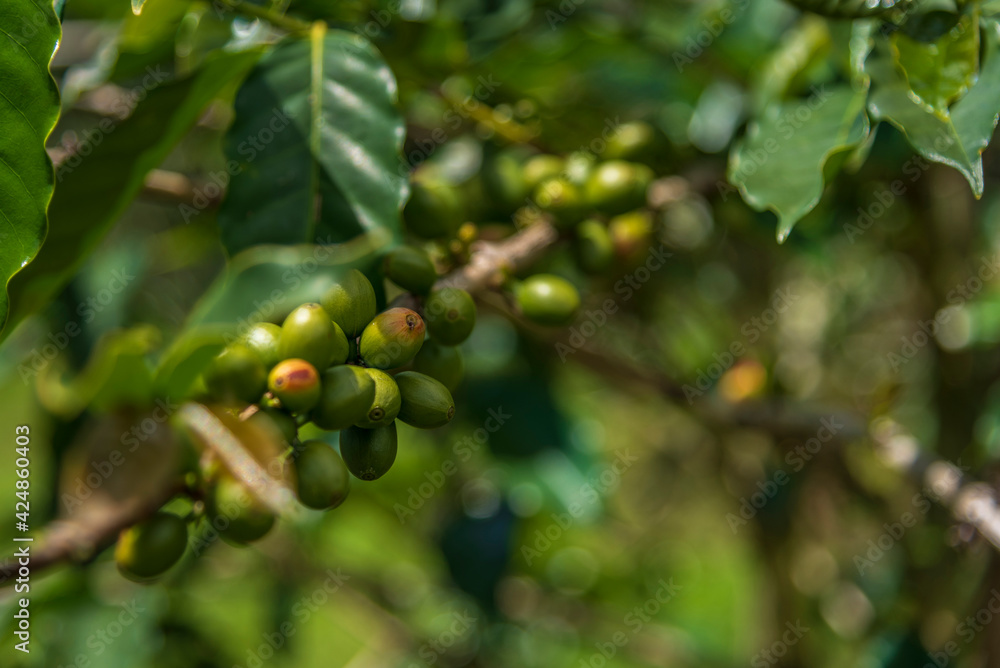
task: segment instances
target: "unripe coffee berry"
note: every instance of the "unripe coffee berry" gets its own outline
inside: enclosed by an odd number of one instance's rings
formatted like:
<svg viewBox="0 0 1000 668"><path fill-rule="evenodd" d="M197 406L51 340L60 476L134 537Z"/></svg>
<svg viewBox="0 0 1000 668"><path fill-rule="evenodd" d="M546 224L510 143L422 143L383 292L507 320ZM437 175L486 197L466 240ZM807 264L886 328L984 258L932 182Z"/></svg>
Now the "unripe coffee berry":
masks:
<svg viewBox="0 0 1000 668"><path fill-rule="evenodd" d="M409 246L400 246L389 252L383 260L383 270L386 277L401 288L417 295L427 294L437 279L437 273L433 263L427 253L420 249Z"/></svg>
<svg viewBox="0 0 1000 668"><path fill-rule="evenodd" d="M305 360L319 370L324 370L332 364L343 364L349 355L349 345L345 334L338 324L332 321L326 310L318 303L308 303L298 307L291 312L282 325L279 349L282 359L295 358Z"/></svg>
<svg viewBox="0 0 1000 668"><path fill-rule="evenodd" d="M581 222L576 229L576 255L581 268L590 273L599 273L608 267L614 259L614 245L606 227L601 221L592 218Z"/></svg>
<svg viewBox="0 0 1000 668"><path fill-rule="evenodd" d="M455 413L454 401L450 392L442 383L429 376L413 371L398 373L394 378L400 392L401 404L398 419L412 426L425 429L437 428L451 421Z"/></svg>
<svg viewBox="0 0 1000 668"><path fill-rule="evenodd" d="M370 429L391 424L399 413L401 402L398 387L393 377L380 370L368 368L364 370L375 383L375 395L364 416L356 422L354 426Z"/></svg>
<svg viewBox="0 0 1000 668"><path fill-rule="evenodd" d="M321 302L331 319L339 326L348 338L356 338L368 323L375 317L377 310L376 296L372 285L365 275L356 269L351 269L325 292Z"/></svg>
<svg viewBox="0 0 1000 668"><path fill-rule="evenodd" d="M243 337L242 342L259 357L267 370L269 370L282 359L281 352L279 348L280 336L283 328L273 323L257 323Z"/></svg>
<svg viewBox="0 0 1000 668"><path fill-rule="evenodd" d="M302 413L310 410L318 403L321 392L320 377L315 367L307 361L300 359L286 359L276 365L271 371L268 377L268 388L273 395L278 398L285 409L294 413Z"/></svg>
<svg viewBox="0 0 1000 668"><path fill-rule="evenodd" d="M416 355L424 341L425 331L425 324L422 318L414 311L404 308L392 308L376 316L363 332L360 339L360 355L369 366L381 369L392 369L404 365Z"/></svg>
<svg viewBox="0 0 1000 668"><path fill-rule="evenodd" d="M351 474L362 480L369 481L379 478L390 469L395 460L397 452L397 430L394 422L372 429L353 427L340 432L340 449L343 460Z"/></svg>
<svg viewBox="0 0 1000 668"><path fill-rule="evenodd" d="M336 508L347 498L350 487L350 475L348 469L340 455L328 444L319 440L311 440L303 443L294 463L297 479L297 489L298 497L302 504L313 509L324 510Z"/></svg>
<svg viewBox="0 0 1000 668"><path fill-rule="evenodd" d="M310 413L310 417L314 424L324 430L338 430L346 428L365 418L374 402L376 390L375 382L365 369L351 365L340 365L329 369L321 375L321 394L317 404Z"/></svg>
<svg viewBox="0 0 1000 668"><path fill-rule="evenodd" d="M476 314L476 306L470 294L464 290L456 288L445 288L432 292L424 306L424 314L428 329L433 339L444 345L457 345L467 339L475 326Z"/></svg>
<svg viewBox="0 0 1000 668"><path fill-rule="evenodd" d="M565 325L572 321L580 305L580 297L577 288L563 278L548 274L538 274L528 278L517 287L515 292L522 314L528 319L536 323L549 326Z"/></svg>
<svg viewBox="0 0 1000 668"><path fill-rule="evenodd" d="M611 215L619 214L641 206L645 203L647 188L652 180L652 173L647 167L619 160L612 160L601 164L591 173L586 183L586 196L589 203L601 211Z"/></svg>
<svg viewBox="0 0 1000 668"><path fill-rule="evenodd" d="M294 443L297 438L297 433L298 429L294 418L287 412L273 408L262 408L249 418L249 423L255 423L266 425L266 428L272 430L281 437L286 444L290 445Z"/></svg>
<svg viewBox="0 0 1000 668"><path fill-rule="evenodd" d="M228 541L238 543L248 543L259 539L268 533L275 523L275 516L239 482L229 474L223 474L212 487L206 500L207 515L212 527Z"/></svg>
<svg viewBox="0 0 1000 668"><path fill-rule="evenodd" d="M187 526L183 519L170 513L158 512L147 519L122 532L119 537L114 554L118 570L127 578L140 581L152 578L162 574L175 564L185 552L188 537Z"/></svg>
<svg viewBox="0 0 1000 668"><path fill-rule="evenodd" d="M567 178L560 176L541 182L534 191L534 202L542 210L551 214L556 224L560 226L572 225L582 217L585 205L585 196L581 189Z"/></svg>
<svg viewBox="0 0 1000 668"><path fill-rule="evenodd" d="M213 398L222 401L238 401L249 403L257 401L265 391L267 374L265 367L258 355L241 343L235 343L228 346L215 358L210 362L203 375L206 388Z"/></svg>

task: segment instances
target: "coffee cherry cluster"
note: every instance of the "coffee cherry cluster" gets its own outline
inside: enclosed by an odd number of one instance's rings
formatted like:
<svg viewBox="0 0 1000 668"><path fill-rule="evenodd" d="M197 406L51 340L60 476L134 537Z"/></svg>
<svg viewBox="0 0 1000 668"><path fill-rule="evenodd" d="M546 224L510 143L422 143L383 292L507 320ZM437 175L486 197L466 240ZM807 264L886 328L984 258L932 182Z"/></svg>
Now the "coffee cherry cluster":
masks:
<svg viewBox="0 0 1000 668"><path fill-rule="evenodd" d="M457 346L471 334L476 320L476 307L469 293L455 288L432 289L438 277L434 264L424 250L404 245L386 254L383 267L387 278L413 296L407 303L423 311L394 305L378 313L374 288L365 275L354 269L329 289L318 303L303 303L291 311L282 324L260 322L237 341L228 345L212 360L202 374L207 401L223 405L255 425L281 437L286 447L281 459L293 471L298 501L310 508L326 511L340 506L349 494L351 477L370 482L388 473L397 455L396 419L417 428L432 429L448 424L456 414L452 391L463 378L463 359ZM186 520L166 512L161 512L121 533L115 555L120 572L133 579L146 580L162 574L182 557L188 537ZM227 541L243 545L264 537L275 523L275 516L224 468L205 472L204 515ZM308 422L325 431L339 431L340 453L323 440L298 440L299 429Z"/></svg>
<svg viewBox="0 0 1000 668"><path fill-rule="evenodd" d="M642 162L654 156L655 132L647 123L631 122L618 126L604 144L600 160L590 151L580 151L564 156L542 153L531 147L517 145L495 150L484 161L478 178L461 185L452 184L435 165L425 164L415 171L410 199L403 213L408 230L419 237L439 243L445 252L462 261L470 243L481 231L467 220L504 216L521 228L545 217L572 243L576 264L586 274L599 274L608 270L617 257L628 257L641 244L648 241L653 229L653 217L645 208L648 189L654 178L652 169ZM512 277L503 286L524 318L542 326L562 326L570 323L579 309L580 296L575 286L560 276L542 273L520 281Z"/></svg>

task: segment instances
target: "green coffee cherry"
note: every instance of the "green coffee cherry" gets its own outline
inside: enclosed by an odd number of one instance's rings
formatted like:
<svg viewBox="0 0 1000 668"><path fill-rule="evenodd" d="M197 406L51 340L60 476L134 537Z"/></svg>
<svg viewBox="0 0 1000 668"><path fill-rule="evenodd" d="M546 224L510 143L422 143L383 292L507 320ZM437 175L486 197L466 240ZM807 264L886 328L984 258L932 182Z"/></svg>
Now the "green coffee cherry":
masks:
<svg viewBox="0 0 1000 668"><path fill-rule="evenodd" d="M211 361L203 374L205 386L211 396L220 401L239 401L250 403L257 401L263 393L266 387L267 371L259 356L242 343L235 343L228 346L215 358Z"/></svg>
<svg viewBox="0 0 1000 668"><path fill-rule="evenodd" d="M397 426L391 422L387 425L372 429L353 427L340 432L340 449L343 460L351 474L362 480L369 481L379 478L389 470L395 460L397 452Z"/></svg>
<svg viewBox="0 0 1000 668"><path fill-rule="evenodd" d="M437 273L433 263L427 253L420 249L410 246L400 246L388 253L384 258L383 265L385 276L394 283L405 290L418 295L424 295L428 293L437 279Z"/></svg>
<svg viewBox="0 0 1000 668"><path fill-rule="evenodd" d="M249 420L250 423L266 424L268 429L273 429L281 436L285 443L291 445L297 438L298 429L295 419L287 412L274 408L260 408Z"/></svg>
<svg viewBox="0 0 1000 668"><path fill-rule="evenodd" d="M425 336L425 323L417 313L409 309L397 307L389 309L377 316L365 329L361 336L359 349L361 356L369 366L381 369L392 369L406 364L418 353Z"/></svg>
<svg viewBox="0 0 1000 668"><path fill-rule="evenodd" d="M356 422L355 426L366 429L371 429L391 424L399 413L401 402L398 387L393 377L377 369L364 369L374 382L375 386L375 395L364 416Z"/></svg>
<svg viewBox="0 0 1000 668"><path fill-rule="evenodd" d="M599 273L608 267L614 259L614 245L607 229L603 223L596 219L586 219L576 226L575 250L578 262L585 271L592 273Z"/></svg>
<svg viewBox="0 0 1000 668"><path fill-rule="evenodd" d="M529 277L516 288L516 297L522 313L528 319L538 324L550 326L565 325L572 321L580 305L580 296L574 285L560 277L548 274L540 274Z"/></svg>
<svg viewBox="0 0 1000 668"><path fill-rule="evenodd" d="M564 177L560 176L543 181L534 191L533 199L536 205L542 210L551 214L556 224L560 226L570 225L578 221L582 216L586 203L583 191L576 185Z"/></svg>
<svg viewBox="0 0 1000 668"><path fill-rule="evenodd" d="M608 228L617 256L627 261L633 259L648 247L653 233L653 218L647 211L639 210L616 216L609 221Z"/></svg>
<svg viewBox="0 0 1000 668"><path fill-rule="evenodd" d="M445 385L431 377L414 371L398 373L394 378L397 384L401 399L401 407L398 415L398 419L412 426L425 429L437 428L450 422L455 413L455 405L451 394Z"/></svg>
<svg viewBox="0 0 1000 668"><path fill-rule="evenodd" d="M461 351L458 347L441 345L432 339L425 341L413 362L414 370L438 380L452 392L461 381L464 375L464 362Z"/></svg>
<svg viewBox="0 0 1000 668"><path fill-rule="evenodd" d="M348 338L357 337L378 312L374 288L366 276L356 269L352 269L326 292L320 302L331 318L341 329Z"/></svg>
<svg viewBox="0 0 1000 668"><path fill-rule="evenodd" d="M507 150L499 153L486 162L482 172L483 184L488 195L501 209L512 210L523 203L524 199L528 196L530 189L526 183L521 163L515 155L516 151Z"/></svg>
<svg viewBox="0 0 1000 668"><path fill-rule="evenodd" d="M607 145L602 157L609 159L622 159L629 160L647 157L653 145L655 138L654 130L648 123L638 121L621 124L617 129L607 140Z"/></svg>
<svg viewBox="0 0 1000 668"><path fill-rule="evenodd" d="M620 214L643 205L646 200L646 190L652 180L652 173L647 167L618 160L613 160L601 164L591 173L586 183L586 197L590 205L610 215Z"/></svg>
<svg viewBox="0 0 1000 668"><path fill-rule="evenodd" d="M224 474L216 482L211 489L206 502L207 515L213 528L224 538L235 543L248 543L259 539L268 533L275 523L275 516L238 481L230 475Z"/></svg>
<svg viewBox="0 0 1000 668"><path fill-rule="evenodd" d="M456 345L464 341L471 333L475 325L476 315L476 306L470 294L466 291L456 288L443 288L432 293L425 303L424 312L428 330L433 338L443 345Z"/></svg>
<svg viewBox="0 0 1000 668"><path fill-rule="evenodd" d="M345 363L349 353L349 347L346 335L340 326L333 321L325 309L319 303L307 303L298 307L291 312L284 322L279 346L281 359L296 358L307 361L317 369L324 370L331 365Z"/></svg>
<svg viewBox="0 0 1000 668"><path fill-rule="evenodd" d="M557 156L551 155L538 155L530 158L524 163L523 170L523 178L528 189L533 190L546 180L559 176L565 167L565 163L563 159Z"/></svg>
<svg viewBox="0 0 1000 668"><path fill-rule="evenodd" d="M424 170L418 170L411 182L411 192L410 197L403 211L403 217L408 231L422 238L433 239L453 236L461 221L462 215L462 206L459 194L455 188L433 176Z"/></svg>
<svg viewBox="0 0 1000 668"><path fill-rule="evenodd" d="M298 497L302 504L312 509L325 510L336 508L347 498L350 486L350 475L348 469L340 455L328 444L319 440L311 440L303 443L295 462Z"/></svg>
<svg viewBox="0 0 1000 668"><path fill-rule="evenodd" d="M329 369L321 375L321 393L319 401L310 414L310 418L316 426L326 430L338 430L346 428L365 418L374 401L376 388L375 382L365 369L350 365L340 365Z"/></svg>
<svg viewBox="0 0 1000 668"><path fill-rule="evenodd" d="M256 353L268 371L281 359L279 347L281 327L272 323L258 323L251 328L242 338L241 342Z"/></svg>
<svg viewBox="0 0 1000 668"><path fill-rule="evenodd" d="M157 512L149 518L122 532L119 536L114 554L119 573L132 580L141 581L159 576L173 566L183 555L187 545L188 536L186 522L178 516L164 512Z"/></svg>
<svg viewBox="0 0 1000 668"><path fill-rule="evenodd" d="M308 411L317 404L320 398L321 388L319 375L315 367L305 360L292 358L278 363L271 371L268 377L268 388L273 395L278 398L285 409L294 413L302 413Z"/></svg>

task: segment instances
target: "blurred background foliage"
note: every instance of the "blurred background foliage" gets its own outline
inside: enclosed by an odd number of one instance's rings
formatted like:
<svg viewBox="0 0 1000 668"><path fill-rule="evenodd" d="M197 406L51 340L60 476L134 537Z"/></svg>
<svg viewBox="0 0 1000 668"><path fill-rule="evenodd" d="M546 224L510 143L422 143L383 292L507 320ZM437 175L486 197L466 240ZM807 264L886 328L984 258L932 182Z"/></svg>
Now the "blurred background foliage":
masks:
<svg viewBox="0 0 1000 668"><path fill-rule="evenodd" d="M809 17L783 2L595 0L290 0L288 13L356 31L373 40L395 75L407 132L402 170L429 161L468 197L470 220L510 225L510 214L483 196L483 175L516 123L537 147L561 154L589 146L610 125L643 120L655 129L655 149L647 160L658 175L681 175L697 186L689 198L658 213L658 240L671 258L626 298L616 286L647 259L644 248L596 278L578 272L567 248L549 253L540 268L571 278L585 296L582 323L609 298L620 307L586 342L618 366L640 368L698 390L690 401L557 354L573 332L538 337L484 305L479 326L464 347L468 371L453 424L432 433L405 429L393 473L375 484L356 484L342 509L284 524L252 549L216 544L154 586L138 586L119 577L106 551L84 566L62 567L32 580L32 654L0 646L3 666L542 666L923 666L951 640L959 649L949 666L1000 665L999 633L987 624L967 638L960 622L982 608L1000 582L996 552L938 506L921 503L920 488L883 465L862 438L827 443L797 470L788 457L834 415L890 415L936 454L993 483L1000 449L1000 282L971 280L986 266L996 275L1000 236L995 149L984 152L985 196L977 201L960 172L917 160L902 133L883 123L865 148L867 159L829 180L824 196L782 245L775 243L776 216L751 210L725 180L729 150L769 90L794 99L832 77L829 54L843 45L846 25ZM57 515L70 445L93 416L60 401L67 378L80 372L112 331L129 330L138 357L168 346L192 319L209 322L226 260L212 204L191 215L154 191L114 204L101 195L105 180L129 180L134 158L124 154L116 164L76 171L78 199L57 213L85 233L101 224L110 227L48 305L27 311L0 348L0 433L32 425L32 524ZM51 144L70 148L153 68L172 77L202 76L220 48L233 58L275 38L271 30L220 3L150 0L138 17L124 0L68 0L63 11L63 39L53 65L65 107ZM206 183L223 165L237 76L207 108L190 107L198 122L172 146L154 146L155 167ZM807 407L816 418L792 437L758 425L705 417L704 405L753 411L764 405ZM136 106L146 125L121 124L123 147L167 134L168 93ZM39 374L25 370L67 327L80 327ZM919 520L873 559L871 548L908 511ZM745 500L766 489L776 490L748 523L732 524ZM9 588L0 592L0 630L10 640L15 602ZM0 448L0 490L13 490L15 452ZM254 300L261 287L249 280L224 296ZM508 415L499 429L476 441L492 411ZM946 307L948 316L933 339L918 333ZM0 543L13 537L13 520L0 522ZM775 319L767 314L778 294L788 303ZM767 67L782 48L800 57Z"/></svg>

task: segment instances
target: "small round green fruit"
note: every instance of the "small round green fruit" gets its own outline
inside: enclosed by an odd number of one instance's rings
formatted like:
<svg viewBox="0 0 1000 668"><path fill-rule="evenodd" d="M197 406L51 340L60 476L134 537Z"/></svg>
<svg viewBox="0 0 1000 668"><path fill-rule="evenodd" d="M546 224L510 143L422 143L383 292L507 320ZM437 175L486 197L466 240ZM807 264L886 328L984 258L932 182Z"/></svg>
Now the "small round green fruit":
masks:
<svg viewBox="0 0 1000 668"><path fill-rule="evenodd" d="M534 189L534 202L542 210L551 214L556 224L560 226L566 226L571 225L581 219L586 203L583 191L575 184L566 178L559 176L544 181Z"/></svg>
<svg viewBox="0 0 1000 668"><path fill-rule="evenodd" d="M365 275L356 269L352 269L326 291L321 300L322 305L330 317L341 329L348 339L357 337L377 313L377 304L374 288Z"/></svg>
<svg viewBox="0 0 1000 668"><path fill-rule="evenodd" d="M340 326L333 321L325 309L319 303L306 303L293 310L283 323L279 347L281 359L297 358L307 361L317 369L323 370L334 364L343 364L348 357L349 347L346 335Z"/></svg>
<svg viewBox="0 0 1000 668"><path fill-rule="evenodd" d="M612 262L614 258L614 245L607 227L600 221L596 219L587 219L578 224L576 229L575 246L576 257L581 268L590 273L599 273L606 269Z"/></svg>
<svg viewBox="0 0 1000 668"><path fill-rule="evenodd" d="M391 423L372 429L353 427L340 432L340 449L343 460L351 474L362 480L369 481L377 479L386 473L391 467L395 460L397 452L397 433L396 424Z"/></svg>
<svg viewBox="0 0 1000 668"><path fill-rule="evenodd" d="M547 155L543 154L534 156L525 161L523 168L523 178L528 189L533 190L544 181L559 176L565 167L565 163L563 159L554 155Z"/></svg>
<svg viewBox="0 0 1000 668"><path fill-rule="evenodd" d="M326 430L338 430L346 428L365 418L375 399L376 385L373 379L365 369L351 365L341 365L329 369L321 375L322 388L319 401L310 414L310 418L316 426Z"/></svg>
<svg viewBox="0 0 1000 668"><path fill-rule="evenodd" d="M413 371L398 373L394 378L397 384L401 399L401 406L397 419L417 428L430 429L443 426L453 419L455 412L454 400L447 387L439 381L427 375Z"/></svg>
<svg viewBox="0 0 1000 668"><path fill-rule="evenodd" d="M282 328L278 325L271 323L257 323L244 336L242 341L247 347L258 355L267 370L269 370L282 359L279 345Z"/></svg>
<svg viewBox="0 0 1000 668"><path fill-rule="evenodd" d="M269 532L275 523L275 516L238 481L230 475L224 473L211 488L206 505L207 515L214 529L228 541L239 544L252 542L261 538Z"/></svg>
<svg viewBox="0 0 1000 668"><path fill-rule="evenodd" d="M285 411L274 408L261 408L249 418L249 423L253 423L265 425L267 429L272 429L279 434L286 444L290 445L294 443L297 438L298 428L294 417Z"/></svg>
<svg viewBox="0 0 1000 668"><path fill-rule="evenodd" d="M651 125L641 121L634 121L621 124L615 132L608 137L607 145L602 157L609 159L619 159L630 160L648 157L655 140L655 132Z"/></svg>
<svg viewBox="0 0 1000 668"><path fill-rule="evenodd" d="M414 370L436 379L453 392L464 376L464 361L460 348L453 346L445 346L432 339L427 339L414 359L413 366Z"/></svg>
<svg viewBox="0 0 1000 668"><path fill-rule="evenodd" d="M652 180L652 172L647 167L619 160L612 160L598 165L587 179L585 188L588 204L609 215L616 215L642 206L646 200L646 191Z"/></svg>
<svg viewBox="0 0 1000 668"><path fill-rule="evenodd" d="M337 507L347 498L350 487L350 475L348 469L340 455L328 444L319 440L311 440L303 443L294 463L297 479L297 491L299 500L307 507L319 510L329 510Z"/></svg>
<svg viewBox="0 0 1000 668"><path fill-rule="evenodd" d="M411 182L411 192L410 197L403 211L403 217L407 230L425 240L452 237L462 220L462 205L461 198L457 189L423 170L418 170Z"/></svg>
<svg viewBox="0 0 1000 668"><path fill-rule="evenodd" d="M321 388L319 375L315 367L305 360L292 358L281 361L272 369L268 377L268 389L280 400L283 407L290 412L297 413L307 412L317 404L320 398Z"/></svg>
<svg viewBox="0 0 1000 668"><path fill-rule="evenodd" d="M529 277L516 288L516 297L522 313L526 318L538 324L549 326L565 325L572 321L580 305L580 295L573 284L560 277L548 274L540 274Z"/></svg>
<svg viewBox="0 0 1000 668"><path fill-rule="evenodd" d="M267 371L259 356L246 346L240 343L235 343L228 346L210 362L203 374L205 386L211 396L220 401L237 401L252 403L258 400L266 389Z"/></svg>
<svg viewBox="0 0 1000 668"><path fill-rule="evenodd" d="M378 369L369 368L364 370L375 383L375 394L363 417L356 422L355 426L366 429L373 429L391 424L399 413L401 402L398 387L393 377Z"/></svg>
<svg viewBox="0 0 1000 668"><path fill-rule="evenodd" d="M400 246L387 253L383 261L383 268L386 277L401 288L417 295L424 295L428 293L437 279L437 273L434 265L427 253L420 249L410 246Z"/></svg>
<svg viewBox="0 0 1000 668"><path fill-rule="evenodd" d="M397 307L389 309L376 317L365 329L361 335L359 348L361 356L369 366L381 369L392 369L406 364L417 354L424 340L425 334L425 322L416 312L406 308Z"/></svg>
<svg viewBox="0 0 1000 668"><path fill-rule="evenodd" d="M464 290L456 288L444 288L433 292L425 302L424 311L428 330L433 338L443 345L456 345L468 338L474 328L476 319L476 306L470 294Z"/></svg>
<svg viewBox="0 0 1000 668"><path fill-rule="evenodd" d="M186 522L178 516L164 512L158 512L147 519L123 531L119 536L114 554L118 570L126 577L133 580L141 581L157 577L173 566L183 555L187 545L188 535Z"/></svg>

